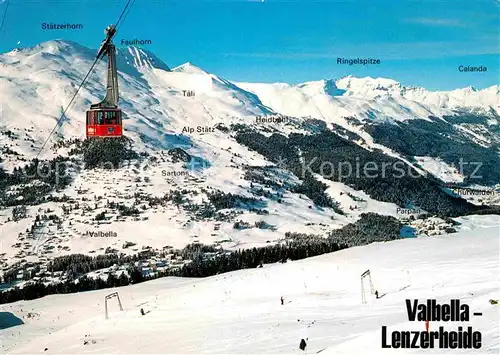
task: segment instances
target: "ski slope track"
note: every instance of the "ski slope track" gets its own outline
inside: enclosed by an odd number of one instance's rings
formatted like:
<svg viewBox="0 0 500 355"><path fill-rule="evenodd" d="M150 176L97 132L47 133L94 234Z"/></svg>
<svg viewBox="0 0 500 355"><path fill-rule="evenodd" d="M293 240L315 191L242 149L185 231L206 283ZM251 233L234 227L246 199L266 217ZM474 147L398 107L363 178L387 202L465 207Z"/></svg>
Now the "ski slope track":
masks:
<svg viewBox="0 0 500 355"><path fill-rule="evenodd" d="M478 224L479 228L455 234L371 244L294 262L266 265L262 268L242 270L202 279L165 278L133 286L74 294L48 296L34 301L22 301L2 306L2 312L8 312L22 319L24 324L0 331L2 351L11 354L126 354L149 353L192 354L300 354L298 347L301 338L307 339L307 354L376 354L380 353L449 354L498 354L500 347L500 309L489 303L489 299L498 299L500 287L499 220L485 216L479 219L468 218L466 225ZM470 322L430 322L431 331L442 325L446 330L456 330L458 326L470 327L482 333L482 348L477 350L410 350L381 348L381 326L385 325L390 330L425 330L424 321L409 322L405 304L405 299L436 299L438 303L447 303L453 298L470 305L470 312L483 312L481 317L471 316ZM374 285L381 296L378 300L367 291L367 304L361 304L360 275L367 269L371 270ZM110 315L107 321L104 316L104 295L118 290L124 307L121 313L114 302L109 303ZM28 312L36 313L34 317L26 317ZM284 296L284 305L280 304L280 296ZM141 317L140 308L146 312Z"/></svg>

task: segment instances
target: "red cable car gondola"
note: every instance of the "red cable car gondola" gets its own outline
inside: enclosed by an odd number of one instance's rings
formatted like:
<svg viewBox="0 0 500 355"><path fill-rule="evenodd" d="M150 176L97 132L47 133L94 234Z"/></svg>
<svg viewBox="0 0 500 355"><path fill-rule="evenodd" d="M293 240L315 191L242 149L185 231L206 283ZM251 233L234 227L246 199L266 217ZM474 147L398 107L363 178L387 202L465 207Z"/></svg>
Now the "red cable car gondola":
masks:
<svg viewBox="0 0 500 355"><path fill-rule="evenodd" d="M122 111L119 109L97 109L93 110L88 110L86 113L87 118L86 127L87 137L111 137L122 136Z"/></svg>
<svg viewBox="0 0 500 355"><path fill-rule="evenodd" d="M102 43L97 55L97 59L105 55L107 56L107 66L108 68L106 97L99 103L91 105L90 109L86 113L86 137L122 137L122 112L118 107L118 100L119 96L118 87L115 47L112 42L112 38L116 32L115 26L111 25L105 29L106 38Z"/></svg>

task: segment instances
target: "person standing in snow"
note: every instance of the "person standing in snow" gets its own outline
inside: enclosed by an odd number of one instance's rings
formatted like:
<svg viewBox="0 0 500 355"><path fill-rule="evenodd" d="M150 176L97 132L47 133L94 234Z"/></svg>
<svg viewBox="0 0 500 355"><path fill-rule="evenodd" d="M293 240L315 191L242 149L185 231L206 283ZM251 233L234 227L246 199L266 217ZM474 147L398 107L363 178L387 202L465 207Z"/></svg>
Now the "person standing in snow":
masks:
<svg viewBox="0 0 500 355"><path fill-rule="evenodd" d="M281 301L281 305L284 305L284 300L283 296L281 296L280 301Z"/></svg>
<svg viewBox="0 0 500 355"><path fill-rule="evenodd" d="M305 340L303 339L302 338L299 345L299 349L303 351L305 351L307 346L307 344Z"/></svg>

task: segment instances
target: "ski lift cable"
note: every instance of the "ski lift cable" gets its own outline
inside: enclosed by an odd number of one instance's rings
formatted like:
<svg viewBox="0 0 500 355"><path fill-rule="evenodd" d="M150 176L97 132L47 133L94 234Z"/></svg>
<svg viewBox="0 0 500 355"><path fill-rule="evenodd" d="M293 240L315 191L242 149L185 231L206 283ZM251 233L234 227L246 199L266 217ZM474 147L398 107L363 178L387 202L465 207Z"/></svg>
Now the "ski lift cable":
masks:
<svg viewBox="0 0 500 355"><path fill-rule="evenodd" d="M72 98L69 103L64 110L61 116L57 121L51 132L36 155L35 159L37 159L40 154L43 150L45 146L56 129L59 125L62 120L66 115L66 113L72 104L77 95L91 73L97 63L101 58L97 57L94 61L90 69L85 76L83 80L80 84Z"/></svg>
<svg viewBox="0 0 500 355"><path fill-rule="evenodd" d="M121 15L119 19L115 25L115 29L117 33L118 29L119 24L120 26L120 20L121 20L123 15L124 15L122 23L125 21L133 6L135 2L135 0L129 0ZM128 6L128 10L127 8ZM125 12L126 10L126 14Z"/></svg>
<svg viewBox="0 0 500 355"><path fill-rule="evenodd" d="M115 29L117 29L120 22L122 18L130 4L131 4L132 0L128 0L128 1L121 14L118 20L115 25ZM134 2L136 1L134 0L133 0ZM130 7L131 9L131 6ZM128 13L127 14L128 16Z"/></svg>
<svg viewBox="0 0 500 355"><path fill-rule="evenodd" d="M122 23L125 22L125 21L129 14L135 2L135 0L131 0L131 2L130 6L129 6L127 11L124 16L123 19ZM115 35L117 31L118 33L118 26L121 25L117 22L115 26Z"/></svg>
<svg viewBox="0 0 500 355"><path fill-rule="evenodd" d="M60 124L62 120L66 115L66 113L75 99L81 88L82 88L90 74L91 74L97 62L102 58L98 56L94 61L90 69L85 76L69 103L66 107L61 116L57 121L54 127L49 135L36 155L35 159L38 159L39 156L55 131ZM116 29L123 17L132 0L128 0L128 1L118 19L115 25L115 29ZM4 16L5 18L5 13ZM115 33L116 35L116 30Z"/></svg>
<svg viewBox="0 0 500 355"><path fill-rule="evenodd" d="M6 7L3 15L2 20L0 24L0 35L2 30L3 29L4 23L7 13L9 6L10 1L8 0L6 0Z"/></svg>

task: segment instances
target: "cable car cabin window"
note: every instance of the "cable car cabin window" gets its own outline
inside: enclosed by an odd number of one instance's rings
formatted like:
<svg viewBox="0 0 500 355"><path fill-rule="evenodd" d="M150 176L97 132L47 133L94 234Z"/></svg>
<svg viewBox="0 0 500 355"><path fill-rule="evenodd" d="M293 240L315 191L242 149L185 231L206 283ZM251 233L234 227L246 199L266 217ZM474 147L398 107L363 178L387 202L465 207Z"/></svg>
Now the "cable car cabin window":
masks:
<svg viewBox="0 0 500 355"><path fill-rule="evenodd" d="M97 124L103 124L103 113L104 112L101 111L97 112Z"/></svg>
<svg viewBox="0 0 500 355"><path fill-rule="evenodd" d="M109 111L105 112L105 124L117 124L117 112L115 111Z"/></svg>
<svg viewBox="0 0 500 355"><path fill-rule="evenodd" d="M95 119L96 115L95 117L95 112L91 111L90 111L88 112L87 113L87 124L90 125L94 125L96 124Z"/></svg>

